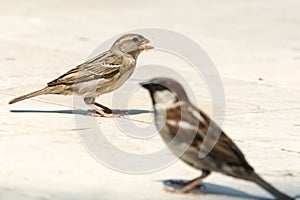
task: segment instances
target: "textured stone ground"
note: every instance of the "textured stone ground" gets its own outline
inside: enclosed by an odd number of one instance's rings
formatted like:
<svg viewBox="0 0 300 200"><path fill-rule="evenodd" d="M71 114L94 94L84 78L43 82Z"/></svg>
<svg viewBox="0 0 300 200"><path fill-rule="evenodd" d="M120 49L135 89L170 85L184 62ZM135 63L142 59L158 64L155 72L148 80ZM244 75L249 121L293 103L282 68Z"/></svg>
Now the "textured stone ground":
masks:
<svg viewBox="0 0 300 200"><path fill-rule="evenodd" d="M0 81L0 199L71 199L200 199L243 199L257 196L269 198L268 194L254 184L217 174L213 174L204 181L210 194L204 195L177 195L166 193L160 180L173 179L193 179L200 173L179 161L157 172L137 175L119 172L105 166L93 158L84 147L78 136L79 128L76 118L84 119L89 118L73 107L72 97L54 96L44 96L25 101L9 106L7 102L15 96L41 88L48 82L85 60L94 49L104 41L117 34L143 27L165 28L179 32L191 38L204 48L215 64L223 81L226 98L226 113L223 128L230 135L243 151L251 165L267 180L283 191L293 196L299 194L300 188L299 151L300 111L300 62L299 13L300 5L298 1L224 1L177 1L83 1L59 0L45 1L11 1L1 2L0 13L0 60L1 66ZM157 135L150 139L138 140L124 135L114 119L98 118L96 122L109 141L119 148L129 152L140 153L149 153L165 146ZM135 114L126 116L126 123L131 118L138 127L147 127L153 131L152 117L150 101L148 94L142 90L137 90L129 102L128 108ZM202 85L202 81L186 67L171 58L168 63L187 80L195 90L196 101L206 112L211 113L211 102L209 93ZM155 51L143 53L139 59L139 65L151 63L154 59L159 62L169 57L158 57ZM141 73L137 71L127 84L135 84L156 74ZM98 100L107 105L112 105L113 94L101 96ZM223 193L240 194L237 198ZM123 92L129 92L124 85Z"/></svg>

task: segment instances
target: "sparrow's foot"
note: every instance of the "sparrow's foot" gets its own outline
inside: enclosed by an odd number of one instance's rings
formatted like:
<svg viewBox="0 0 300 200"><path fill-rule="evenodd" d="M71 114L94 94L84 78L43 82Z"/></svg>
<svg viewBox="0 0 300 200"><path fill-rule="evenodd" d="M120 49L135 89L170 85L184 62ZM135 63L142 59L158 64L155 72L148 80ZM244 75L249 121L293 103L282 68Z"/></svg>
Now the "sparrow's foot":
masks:
<svg viewBox="0 0 300 200"><path fill-rule="evenodd" d="M102 113L97 113L99 112L92 110L94 111L88 112L87 116L88 114L88 116L97 117L112 118L120 117L120 115L112 114L108 114L104 112L105 113L100 112Z"/></svg>
<svg viewBox="0 0 300 200"><path fill-rule="evenodd" d="M95 102L94 105L101 108L103 112L105 112L107 114L115 114L113 115L118 116L120 117L128 114L130 112L127 110L113 110L101 104Z"/></svg>
<svg viewBox="0 0 300 200"><path fill-rule="evenodd" d="M178 180L169 180L164 183L167 185L168 185L168 187L164 189L169 192L176 193L181 193L181 194L185 193L189 193L196 194L203 193L205 192L205 188L204 185L200 184L202 180L203 179L199 177L197 178L187 182L186 181Z"/></svg>
<svg viewBox="0 0 300 200"><path fill-rule="evenodd" d="M205 193L201 190L196 190L196 188L190 191L191 190L185 190L184 188L180 189L172 188L164 188L164 190L171 193L180 194L201 194Z"/></svg>
<svg viewBox="0 0 300 200"><path fill-rule="evenodd" d="M96 112L91 115L91 116L98 117L113 118L117 117L121 117L121 115L109 113L106 113L105 110L102 109L102 107L98 107L97 105L92 104L91 106Z"/></svg>
<svg viewBox="0 0 300 200"><path fill-rule="evenodd" d="M110 114L112 113L112 110L109 108L103 105L96 102L93 104L98 107L102 108L105 113Z"/></svg>

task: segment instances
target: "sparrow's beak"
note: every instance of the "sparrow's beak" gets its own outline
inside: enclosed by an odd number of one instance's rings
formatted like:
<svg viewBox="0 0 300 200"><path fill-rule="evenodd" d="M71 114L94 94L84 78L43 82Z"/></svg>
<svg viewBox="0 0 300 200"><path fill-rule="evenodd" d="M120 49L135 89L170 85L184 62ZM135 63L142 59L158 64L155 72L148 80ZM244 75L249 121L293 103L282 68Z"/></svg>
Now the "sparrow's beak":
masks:
<svg viewBox="0 0 300 200"><path fill-rule="evenodd" d="M147 50L155 48L147 43L149 43L151 42L147 39L145 39L139 47L140 50Z"/></svg>

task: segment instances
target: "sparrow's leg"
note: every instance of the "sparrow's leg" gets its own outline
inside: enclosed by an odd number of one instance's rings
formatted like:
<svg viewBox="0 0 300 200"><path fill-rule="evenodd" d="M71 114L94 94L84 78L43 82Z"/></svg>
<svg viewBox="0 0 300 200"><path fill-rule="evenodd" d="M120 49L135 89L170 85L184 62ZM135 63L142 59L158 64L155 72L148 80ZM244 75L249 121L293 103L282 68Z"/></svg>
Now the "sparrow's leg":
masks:
<svg viewBox="0 0 300 200"><path fill-rule="evenodd" d="M112 113L111 109L100 104L95 102L95 98L89 97L85 97L84 100L84 102L95 110L98 113L93 113L92 116L103 117L107 118L120 117L119 115L112 114Z"/></svg>
<svg viewBox="0 0 300 200"><path fill-rule="evenodd" d="M102 108L94 104L89 105L97 112L94 116L98 116L108 118L121 117L118 115L114 114L110 114L103 111Z"/></svg>
<svg viewBox="0 0 300 200"><path fill-rule="evenodd" d="M169 192L176 193L188 193L192 191L199 183L201 183L203 179L207 177L210 173L210 171L204 170L202 170L202 172L201 176L198 177L192 180L185 184L183 188L181 189L165 189Z"/></svg>
<svg viewBox="0 0 300 200"><path fill-rule="evenodd" d="M112 113L112 110L109 108L103 105L96 102L93 104L95 105L102 108L105 113L110 114Z"/></svg>

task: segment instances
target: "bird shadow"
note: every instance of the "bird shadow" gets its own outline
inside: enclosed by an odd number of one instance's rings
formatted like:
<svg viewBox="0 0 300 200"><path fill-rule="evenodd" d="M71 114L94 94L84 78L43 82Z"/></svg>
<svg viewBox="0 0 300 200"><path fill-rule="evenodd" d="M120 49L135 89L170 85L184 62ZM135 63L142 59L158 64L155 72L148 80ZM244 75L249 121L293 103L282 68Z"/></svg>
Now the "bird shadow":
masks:
<svg viewBox="0 0 300 200"><path fill-rule="evenodd" d="M10 112L19 113L54 113L67 114L84 115L88 115L94 112L91 110L84 110L76 109L74 110L10 110ZM136 115L146 113L153 113L153 111L145 110L133 109L125 110L121 110L115 109L111 111L113 114L130 115Z"/></svg>
<svg viewBox="0 0 300 200"><path fill-rule="evenodd" d="M192 192L194 194L206 194L223 195L248 199L265 200L271 200L273 199L252 195L247 193L243 191L224 186L210 183L202 182L193 189ZM178 189L182 189L184 184L188 182L188 180L177 180L173 179L175 180L163 180L161 181L166 188Z"/></svg>

